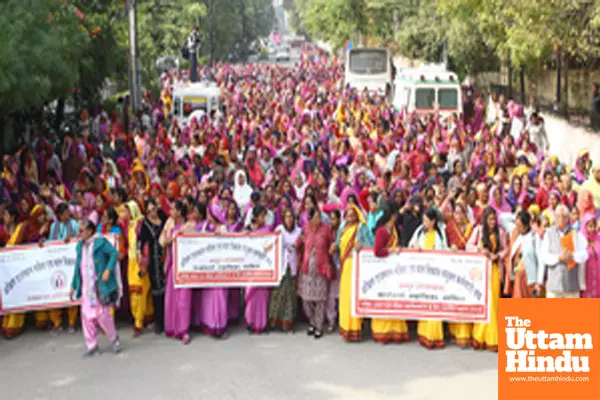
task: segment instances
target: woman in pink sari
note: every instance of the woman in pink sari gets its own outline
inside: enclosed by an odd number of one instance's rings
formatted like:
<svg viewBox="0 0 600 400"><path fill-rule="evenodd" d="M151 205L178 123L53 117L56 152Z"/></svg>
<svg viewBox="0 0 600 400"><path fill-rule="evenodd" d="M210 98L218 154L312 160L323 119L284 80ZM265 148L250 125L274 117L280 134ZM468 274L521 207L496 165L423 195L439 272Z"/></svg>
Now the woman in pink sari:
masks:
<svg viewBox="0 0 600 400"><path fill-rule="evenodd" d="M194 319L202 329L204 333L217 338L227 339L228 307L228 303L229 289L216 287L217 288L204 288L198 293L194 295L194 298L199 295L200 299L200 311ZM213 232L217 235L224 233L235 231L236 220L239 220L237 207L232 200L226 198L224 209L224 219L218 220L211 210L208 211L208 218L197 226L196 230L202 232ZM200 213L207 214L202 205L197 206ZM231 222L232 213L235 220Z"/></svg>
<svg viewBox="0 0 600 400"><path fill-rule="evenodd" d="M270 291L269 287L253 287L246 287L245 298L246 307L245 312L245 321L247 329L250 333L261 334L266 330L268 323L268 310ZM266 224L266 220L267 210L261 206L256 206L253 210L252 232L257 233L266 233L271 232L271 226Z"/></svg>
<svg viewBox="0 0 600 400"><path fill-rule="evenodd" d="M159 242L163 248L168 249L166 261L166 272L167 278L165 298L165 332L168 337L173 337L182 340L184 344L188 344L191 340L189 333L192 303L192 289L178 289L174 287L172 267L173 269L173 254L172 245L175 238L182 228L184 224L187 213L187 209L183 202L176 200L171 209L171 217L167 222L160 236Z"/></svg>
<svg viewBox="0 0 600 400"><path fill-rule="evenodd" d="M600 298L600 261L599 257L600 253L600 236L597 231L597 224L595 215L591 214L586 214L583 218L580 228L583 234L586 238L588 242L588 247L587 249L589 257L586 263L585 274L585 288L581 293L581 298Z"/></svg>

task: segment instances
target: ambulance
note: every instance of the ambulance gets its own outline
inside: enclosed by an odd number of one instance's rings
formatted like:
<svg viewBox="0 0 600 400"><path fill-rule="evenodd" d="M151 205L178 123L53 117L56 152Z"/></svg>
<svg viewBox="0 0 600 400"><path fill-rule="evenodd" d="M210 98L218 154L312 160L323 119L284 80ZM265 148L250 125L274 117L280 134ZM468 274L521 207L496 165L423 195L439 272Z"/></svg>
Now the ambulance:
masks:
<svg viewBox="0 0 600 400"><path fill-rule="evenodd" d="M434 112L435 104L439 104L439 110L441 115L445 116L453 113L462 114L462 99L460 82L455 72L447 71L444 66L434 64L432 65L422 65L418 68L404 69L398 71L394 86L393 105L398 110L404 110L409 113L414 111L418 114L423 114Z"/></svg>

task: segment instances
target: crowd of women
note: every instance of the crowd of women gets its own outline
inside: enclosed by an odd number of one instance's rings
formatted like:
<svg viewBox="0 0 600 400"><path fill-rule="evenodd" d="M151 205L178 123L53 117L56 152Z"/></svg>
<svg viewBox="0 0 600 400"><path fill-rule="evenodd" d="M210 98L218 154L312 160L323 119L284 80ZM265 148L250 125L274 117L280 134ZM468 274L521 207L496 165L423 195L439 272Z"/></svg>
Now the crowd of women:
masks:
<svg viewBox="0 0 600 400"><path fill-rule="evenodd" d="M301 313L309 322L308 334L317 339L337 329L346 341L361 341L366 330L379 343L398 343L411 340L413 321L370 319L370 329L351 313L351 273L357 248L372 247L378 258L409 248L481 252L492 262L491 319L486 324L417 320L416 339L428 349L441 348L452 339L459 346L496 350L498 345L497 306L500 297L544 296L544 283L516 253L520 235L531 234L543 241L546 232L567 216L568 229L581 232L587 246L581 296L598 298L600 287L596 207L600 204L600 165L592 167L588 152L583 149L574 166L566 165L548 154L542 120L533 107L528 109L496 96L487 104L470 92L463 115L443 115L438 111L425 115L395 111L387 99L342 87L343 70L340 62L318 51L305 49L298 64L290 69L272 65L217 65L210 72L224 94L222 108L182 126L173 118L171 92L178 73L162 75L163 90L157 102L146 96L146 110L138 115L82 111L80 129L60 139L53 133L35 135L29 146L3 158L0 245L9 246L53 240L76 240L80 227L117 235L123 295L115 315L132 323L134 337L145 333L150 323L156 331L189 344L194 327L213 337L226 338L229 325L242 318L249 332L256 335L275 328L291 333ZM178 234L189 232L268 232L281 231L284 253L285 276L278 287L175 289L172 276L172 244ZM37 329L76 330L78 307L33 312L31 319ZM2 336L13 339L24 330L27 314L3 315ZM560 261L572 262L572 256L561 252Z"/></svg>

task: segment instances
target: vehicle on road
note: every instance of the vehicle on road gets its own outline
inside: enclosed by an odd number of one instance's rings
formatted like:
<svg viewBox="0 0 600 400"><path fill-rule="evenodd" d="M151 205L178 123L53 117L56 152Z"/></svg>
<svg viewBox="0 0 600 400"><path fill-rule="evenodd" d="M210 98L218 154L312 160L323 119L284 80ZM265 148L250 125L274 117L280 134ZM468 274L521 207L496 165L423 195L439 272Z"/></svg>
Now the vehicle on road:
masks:
<svg viewBox="0 0 600 400"><path fill-rule="evenodd" d="M454 72L448 71L444 66L438 65L423 65L418 68L410 69L404 69L398 72L394 87L393 105L398 110L404 109L408 112L414 111L418 114L433 112L437 103L439 106L440 115L447 115L451 113L462 113L462 100L460 83L457 76Z"/></svg>
<svg viewBox="0 0 600 400"><path fill-rule="evenodd" d="M291 51L289 46L285 45L281 45L277 47L277 48L274 55L274 58L276 62L283 61L289 61L291 57Z"/></svg>
<svg viewBox="0 0 600 400"><path fill-rule="evenodd" d="M357 48L346 51L344 87L354 88L360 91L366 89L371 92L382 94L386 94L391 96L393 81L393 64L388 50L384 48Z"/></svg>
<svg viewBox="0 0 600 400"><path fill-rule="evenodd" d="M221 91L215 82L208 81L194 83L186 83L181 86L174 89L173 98L173 114L182 126L187 125L193 116L202 115L198 111L209 114L214 110L219 110L221 105Z"/></svg>

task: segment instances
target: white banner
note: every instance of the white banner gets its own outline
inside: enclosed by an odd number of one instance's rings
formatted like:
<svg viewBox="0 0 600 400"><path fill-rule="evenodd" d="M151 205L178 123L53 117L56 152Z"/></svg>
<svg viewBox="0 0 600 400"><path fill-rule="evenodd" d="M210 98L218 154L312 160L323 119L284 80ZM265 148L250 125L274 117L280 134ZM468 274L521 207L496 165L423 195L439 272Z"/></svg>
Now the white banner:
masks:
<svg viewBox="0 0 600 400"><path fill-rule="evenodd" d="M66 245L63 241L47 243L41 248L37 245L30 245L18 246L0 249L0 314L6 314L25 311L64 307L76 304L78 302L71 302L69 297L76 257L76 240Z"/></svg>
<svg viewBox="0 0 600 400"><path fill-rule="evenodd" d="M274 233L253 233L199 234L186 234L176 237L174 245L173 275L175 287L183 288L210 287L278 286L282 277L282 246L280 234Z"/></svg>
<svg viewBox="0 0 600 400"><path fill-rule="evenodd" d="M486 257L476 253L436 251L419 251L407 250L382 258L375 257L371 249L364 249L354 256L352 291L352 314L357 317L416 320L436 320L470 322L489 322L490 275L491 267Z"/></svg>

